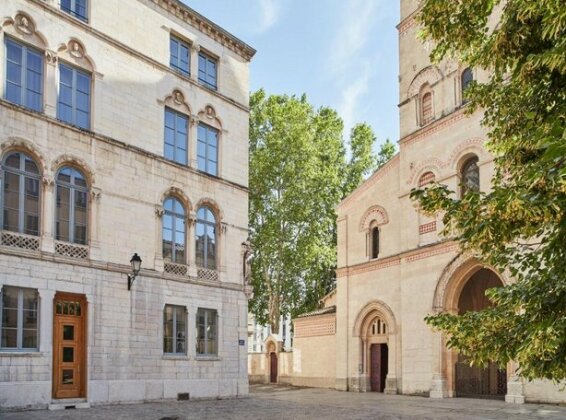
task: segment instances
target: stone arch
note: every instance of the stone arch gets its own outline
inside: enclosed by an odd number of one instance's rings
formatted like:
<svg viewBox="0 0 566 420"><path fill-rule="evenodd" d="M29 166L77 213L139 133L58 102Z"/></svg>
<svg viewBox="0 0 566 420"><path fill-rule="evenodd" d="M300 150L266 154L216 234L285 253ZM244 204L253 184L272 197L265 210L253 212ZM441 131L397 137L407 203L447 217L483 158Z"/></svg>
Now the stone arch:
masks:
<svg viewBox="0 0 566 420"><path fill-rule="evenodd" d="M97 73L94 60L87 54L87 50L82 41L72 36L66 44L60 44L57 50L58 57L90 73Z"/></svg>
<svg viewBox="0 0 566 420"><path fill-rule="evenodd" d="M477 137L468 139L458 144L451 152L448 164L453 171L459 172L459 165L468 157L474 153L479 159L480 166L484 162L489 159L490 156L483 146L486 140Z"/></svg>
<svg viewBox="0 0 566 420"><path fill-rule="evenodd" d="M367 231L374 220L378 223L375 225L380 226L388 223L389 219L386 211L383 207L378 205L375 205L366 210L360 221L359 228L360 232Z"/></svg>
<svg viewBox="0 0 566 420"><path fill-rule="evenodd" d="M18 11L14 18L8 17L3 19L0 27L0 31L3 30L8 34L24 41L42 50L48 50L48 40L41 32L37 30L37 25L34 19L27 13L22 11Z"/></svg>
<svg viewBox="0 0 566 420"><path fill-rule="evenodd" d="M76 156L69 154L63 154L53 161L51 168L52 173L56 174L58 170L65 166L70 166L82 172L86 176L87 180L87 184L91 187L95 185L95 180L94 173L86 161Z"/></svg>
<svg viewBox="0 0 566 420"><path fill-rule="evenodd" d="M431 65L421 70L412 80L407 92L407 97L411 98L417 95L421 90L424 85L427 84L432 87L432 86L443 78L443 76L439 68Z"/></svg>
<svg viewBox="0 0 566 420"><path fill-rule="evenodd" d="M440 170L445 166L444 162L437 158L430 158L415 165L411 167L411 171L407 183L409 185L417 186L418 181L422 175L426 172L433 172L437 179L440 175Z"/></svg>
<svg viewBox="0 0 566 420"><path fill-rule="evenodd" d="M198 212L199 207L206 206L208 207L212 210L214 214L217 219L217 224L220 225L221 221L224 220L224 216L223 212L221 208L214 199L208 197L204 197L199 200L195 208Z"/></svg>
<svg viewBox="0 0 566 420"><path fill-rule="evenodd" d="M182 90L178 88L176 88L159 103L173 109L184 114L188 116L192 115L190 106L186 100L186 97Z"/></svg>
<svg viewBox="0 0 566 420"><path fill-rule="evenodd" d="M370 367L372 346L376 345L387 352L387 364L382 364L381 370L384 366L388 367L384 385L383 392L390 394L397 394L397 373L401 371L397 361L401 359L397 353L397 349L400 349L400 339L394 314L390 307L382 300L375 299L368 302L359 312L355 320L352 332L352 336L358 339L358 354L360 370L359 387L360 391L367 391L372 389L371 382L371 376L372 368ZM371 324L377 319L385 323L387 329L377 334L370 333ZM383 363L385 359L381 359Z"/></svg>
<svg viewBox="0 0 566 420"><path fill-rule="evenodd" d="M159 201L159 205L162 206L165 200L169 197L174 197L178 199L184 207L186 212L187 216L191 213L193 209L192 204L189 198L181 188L175 187L173 186L166 189L161 195Z"/></svg>
<svg viewBox="0 0 566 420"><path fill-rule="evenodd" d="M13 151L20 151L29 155L35 160L37 164L41 174L46 175L47 166L42 154L32 142L22 138L18 137L12 137L7 140L0 145L0 155L3 159L6 154Z"/></svg>

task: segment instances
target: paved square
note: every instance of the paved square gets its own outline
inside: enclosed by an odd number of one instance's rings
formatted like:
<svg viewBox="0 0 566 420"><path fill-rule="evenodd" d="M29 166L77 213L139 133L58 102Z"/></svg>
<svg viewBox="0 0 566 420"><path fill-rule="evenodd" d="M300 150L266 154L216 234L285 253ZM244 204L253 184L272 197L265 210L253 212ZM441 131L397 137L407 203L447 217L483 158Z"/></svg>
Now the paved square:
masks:
<svg viewBox="0 0 566 420"><path fill-rule="evenodd" d="M321 389L286 387L266 385L256 385L251 387L250 397L238 399L172 402L102 406L79 410L10 412L0 412L0 418L6 420L56 420L69 419L120 420L125 419L150 420L218 419L389 419L456 419L460 420L475 419L566 419L566 407L535 404L513 405L499 401L462 399L435 400L423 397L393 396L374 393L350 393Z"/></svg>

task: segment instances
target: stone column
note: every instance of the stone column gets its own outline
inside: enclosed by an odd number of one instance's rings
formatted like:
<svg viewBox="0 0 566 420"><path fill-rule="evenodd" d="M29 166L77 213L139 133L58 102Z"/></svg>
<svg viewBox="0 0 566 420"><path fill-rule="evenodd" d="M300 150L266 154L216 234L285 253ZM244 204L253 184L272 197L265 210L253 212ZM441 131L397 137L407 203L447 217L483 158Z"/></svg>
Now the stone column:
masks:
<svg viewBox="0 0 566 420"><path fill-rule="evenodd" d="M442 362L444 355L444 345L442 337L442 333L436 331L433 335L433 362L432 371L433 373L429 396L431 398L448 398L447 381L442 372Z"/></svg>
<svg viewBox="0 0 566 420"><path fill-rule="evenodd" d="M194 44L193 42L190 52L191 56L190 63L190 76L194 81L198 81L198 56L200 49L200 45L195 42Z"/></svg>
<svg viewBox="0 0 566 420"><path fill-rule="evenodd" d="M164 270L163 250L162 241L162 218L164 214L164 209L162 205L156 205L154 212L157 220L155 224L156 228L155 233L155 250L154 265L154 269L159 272L163 272Z"/></svg>
<svg viewBox="0 0 566 420"><path fill-rule="evenodd" d="M95 260L100 260L102 259L100 243L99 237L100 235L100 211L99 207L100 203L101 189L93 187L90 192L89 202L90 208L90 227L89 231L90 239L90 259Z"/></svg>
<svg viewBox="0 0 566 420"><path fill-rule="evenodd" d="M46 50L45 55L47 65L45 67L46 75L45 73L44 92L44 100L45 106L44 111L46 115L51 117L56 118L57 108L57 96L59 80L57 65L58 59L56 51Z"/></svg>
<svg viewBox="0 0 566 420"><path fill-rule="evenodd" d="M42 179L43 189L43 218L41 224L42 228L41 252L54 253L55 251L55 246L53 230L55 217L55 185L53 177L49 175L45 175Z"/></svg>
<svg viewBox="0 0 566 420"><path fill-rule="evenodd" d="M196 114L191 116L190 123L189 135L188 154L188 165L194 169L198 169L197 150L197 146L198 138L197 140L199 119Z"/></svg>
<svg viewBox="0 0 566 420"><path fill-rule="evenodd" d="M188 256L189 272L190 276L197 277L196 256L196 243L195 239L196 231L196 214L194 211L190 211L187 218L187 248Z"/></svg>
<svg viewBox="0 0 566 420"><path fill-rule="evenodd" d="M507 384L507 393L505 396L505 401L508 403L522 404L525 402L524 389L524 385L523 381L521 377L517 375L517 366L515 362L510 362L508 365L508 371L513 372L509 377Z"/></svg>
<svg viewBox="0 0 566 420"><path fill-rule="evenodd" d="M386 377L386 381L385 386L384 393L392 395L397 393L397 379L396 375L397 371L397 337L398 333L389 335L388 346L388 373Z"/></svg>

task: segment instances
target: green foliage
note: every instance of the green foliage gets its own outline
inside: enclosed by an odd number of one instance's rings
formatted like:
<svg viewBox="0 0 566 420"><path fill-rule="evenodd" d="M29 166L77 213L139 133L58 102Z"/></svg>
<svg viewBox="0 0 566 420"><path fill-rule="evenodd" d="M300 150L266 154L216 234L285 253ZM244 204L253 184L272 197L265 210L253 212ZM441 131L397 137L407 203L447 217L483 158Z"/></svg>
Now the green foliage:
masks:
<svg viewBox="0 0 566 420"><path fill-rule="evenodd" d="M421 209L429 213L444 211L445 234L457 237L463 249L470 251L502 272L508 270L515 281L512 285L487 292L496 306L477 313L468 313L462 316L443 314L426 317L429 324L447 333L450 338L448 344L471 358L474 363L485 364L489 359L503 365L512 359L520 363L520 375L529 379L542 378L561 380L566 378L566 82L566 7L562 0L465 0L424 0L420 20L423 25L423 36L436 42L431 56L435 61L452 56L478 69L489 69L489 79L474 83L467 94L470 100L468 112L484 111L483 123L488 129L488 147L495 157L495 173L491 192L469 193L460 201L444 186L436 184L426 190L412 191L412 197L420 202ZM498 25L492 17L501 15Z"/></svg>
<svg viewBox="0 0 566 420"><path fill-rule="evenodd" d="M350 141L351 156L348 161L342 137L343 123L335 111L325 107L315 110L304 97L280 95L267 96L262 89L250 95L250 207L249 211L250 239L253 250L251 277L255 295L250 302L250 309L260 322L271 324L273 330L277 331L280 315L289 313L293 315L316 308L320 299L328 292L332 284L336 262L336 220L335 207L345 195L358 186L376 167L376 157L371 153L375 137L370 127L364 124L357 125L352 131Z"/></svg>

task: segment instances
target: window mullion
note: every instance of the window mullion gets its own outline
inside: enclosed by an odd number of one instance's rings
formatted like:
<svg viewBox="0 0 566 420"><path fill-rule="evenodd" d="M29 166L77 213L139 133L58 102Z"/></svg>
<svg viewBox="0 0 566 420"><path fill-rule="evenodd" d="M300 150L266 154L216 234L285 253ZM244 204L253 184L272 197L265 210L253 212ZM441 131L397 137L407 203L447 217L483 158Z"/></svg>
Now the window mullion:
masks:
<svg viewBox="0 0 566 420"><path fill-rule="evenodd" d="M176 217L175 213L171 213L172 223L172 243L171 245L172 249L172 253L171 258L173 262L177 262L176 259ZM175 203L173 203L173 208L175 207Z"/></svg>
<svg viewBox="0 0 566 420"><path fill-rule="evenodd" d="M27 49L23 44L22 47L22 58L21 81L21 85L20 96L21 94L20 102L23 106L27 106L26 100L27 84L26 71L27 73Z"/></svg>
<svg viewBox="0 0 566 420"><path fill-rule="evenodd" d="M23 290L19 288L18 292L18 296L17 319L17 349L23 349Z"/></svg>
<svg viewBox="0 0 566 420"><path fill-rule="evenodd" d="M24 225L25 213L25 207L24 209L25 201L25 187L26 177L22 174L18 174L19 179L20 183L19 188L19 195L18 202L19 206L18 213L18 233L25 233Z"/></svg>
<svg viewBox="0 0 566 420"><path fill-rule="evenodd" d="M72 67L72 84L71 89L72 93L71 104L72 108L71 112L72 118L72 124L75 125L77 124L76 107L76 98L77 78L77 74L76 70Z"/></svg>
<svg viewBox="0 0 566 420"><path fill-rule="evenodd" d="M70 243L74 243L74 238L75 208L75 191L71 184L69 187L69 222L69 241ZM73 178L70 179L73 180Z"/></svg>
<svg viewBox="0 0 566 420"><path fill-rule="evenodd" d="M177 310L174 306L173 309L173 334L173 345L172 352L175 353L176 353L177 345L177 340L176 323L177 319L176 321Z"/></svg>

